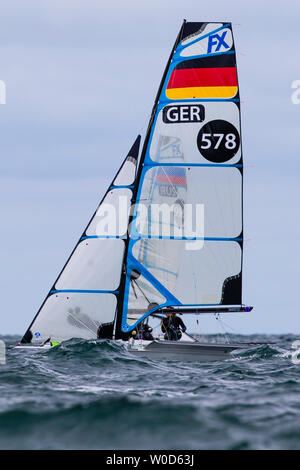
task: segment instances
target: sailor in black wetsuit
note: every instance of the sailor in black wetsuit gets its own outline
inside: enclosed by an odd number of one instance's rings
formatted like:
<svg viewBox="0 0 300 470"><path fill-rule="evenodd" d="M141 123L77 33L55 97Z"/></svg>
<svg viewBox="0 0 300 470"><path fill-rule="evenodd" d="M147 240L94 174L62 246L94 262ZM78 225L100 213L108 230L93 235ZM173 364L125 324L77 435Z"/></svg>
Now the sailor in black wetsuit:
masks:
<svg viewBox="0 0 300 470"><path fill-rule="evenodd" d="M182 319L176 316L176 313L167 313L165 318L162 320L161 327L162 332L165 333L164 339L167 340L171 341L175 341L179 340L182 336L182 332L186 332L186 327Z"/></svg>
<svg viewBox="0 0 300 470"><path fill-rule="evenodd" d="M153 341L154 339L152 335L152 329L147 323L143 323L139 325L138 325L137 329L132 332L132 337L134 337L136 339L141 339L149 341Z"/></svg>
<svg viewBox="0 0 300 470"><path fill-rule="evenodd" d="M153 341L154 339L152 335L152 328L147 324L142 324L141 327L141 339L149 341Z"/></svg>

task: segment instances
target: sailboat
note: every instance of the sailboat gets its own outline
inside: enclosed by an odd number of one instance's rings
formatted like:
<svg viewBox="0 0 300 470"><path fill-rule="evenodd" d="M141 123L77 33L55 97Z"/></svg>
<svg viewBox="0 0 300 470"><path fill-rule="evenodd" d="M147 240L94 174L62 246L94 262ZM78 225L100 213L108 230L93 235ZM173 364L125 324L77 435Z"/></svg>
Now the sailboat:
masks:
<svg viewBox="0 0 300 470"><path fill-rule="evenodd" d="M240 103L235 50L231 23L211 23L188 22L184 20L173 47L160 84L145 137L138 136L103 198L18 346L22 348L49 348L71 338L125 340L131 353L156 358L191 360L208 360L225 358L246 345L227 343L203 343L184 332L177 341L170 341L161 331L150 340L135 339L134 333L152 318L164 318L167 314L196 315L206 314L217 315L228 312L250 312L253 308L242 304L243 205L243 167L240 122Z"/></svg>

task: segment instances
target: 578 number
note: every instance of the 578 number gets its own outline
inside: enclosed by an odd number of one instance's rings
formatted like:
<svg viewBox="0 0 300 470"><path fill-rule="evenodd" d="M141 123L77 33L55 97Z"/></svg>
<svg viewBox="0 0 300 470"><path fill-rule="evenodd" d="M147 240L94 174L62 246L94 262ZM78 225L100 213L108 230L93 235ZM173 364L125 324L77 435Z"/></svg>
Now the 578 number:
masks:
<svg viewBox="0 0 300 470"><path fill-rule="evenodd" d="M202 157L211 162L217 164L226 162L233 158L238 151L240 144L240 139L238 129L231 123L224 120L212 120L203 125L197 136L197 146Z"/></svg>
<svg viewBox="0 0 300 470"><path fill-rule="evenodd" d="M212 140L215 141L215 146L214 144L213 149L218 149L222 142L225 136L225 142L224 144L226 149L232 149L236 148L237 144L236 139L236 135L232 133L229 133L225 135L224 133L203 133L202 136L200 148L205 150L211 148L213 144Z"/></svg>

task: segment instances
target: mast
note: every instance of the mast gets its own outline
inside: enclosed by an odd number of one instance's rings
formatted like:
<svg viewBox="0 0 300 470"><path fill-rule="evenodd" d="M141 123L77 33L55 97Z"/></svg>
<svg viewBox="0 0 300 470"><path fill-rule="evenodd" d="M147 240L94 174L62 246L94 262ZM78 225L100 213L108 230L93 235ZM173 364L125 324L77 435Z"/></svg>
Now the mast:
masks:
<svg viewBox="0 0 300 470"><path fill-rule="evenodd" d="M186 20L184 19L181 27L172 49L167 63L159 86L147 129L139 163L137 173L135 184L133 191L132 202L133 206L136 202L139 187L139 183L143 167L150 136L160 96L175 50L180 41ZM125 245L124 259L123 259L121 279L119 288L120 292L118 300L114 335L115 339L127 339L128 334L121 330L125 290L125 286L127 271L127 267L126 263L128 254L129 238L127 238ZM133 218L132 214L129 219L129 226L131 223Z"/></svg>

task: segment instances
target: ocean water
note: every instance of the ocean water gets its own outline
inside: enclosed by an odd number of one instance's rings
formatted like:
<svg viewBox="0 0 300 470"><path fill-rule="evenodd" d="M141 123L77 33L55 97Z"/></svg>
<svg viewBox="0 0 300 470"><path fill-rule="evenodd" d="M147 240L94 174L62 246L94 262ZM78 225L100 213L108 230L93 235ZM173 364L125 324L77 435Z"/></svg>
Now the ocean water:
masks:
<svg viewBox="0 0 300 470"><path fill-rule="evenodd" d="M290 335L280 336L262 336L231 336L232 341L258 341L275 343L259 346L227 360L208 363L192 363L160 361L134 357L127 351L125 345L106 341L88 341L72 340L46 351L26 351L13 349L19 337L2 337L7 347L6 364L0 364L0 449L218 449L300 449L300 365L292 361L292 343L299 338Z"/></svg>

